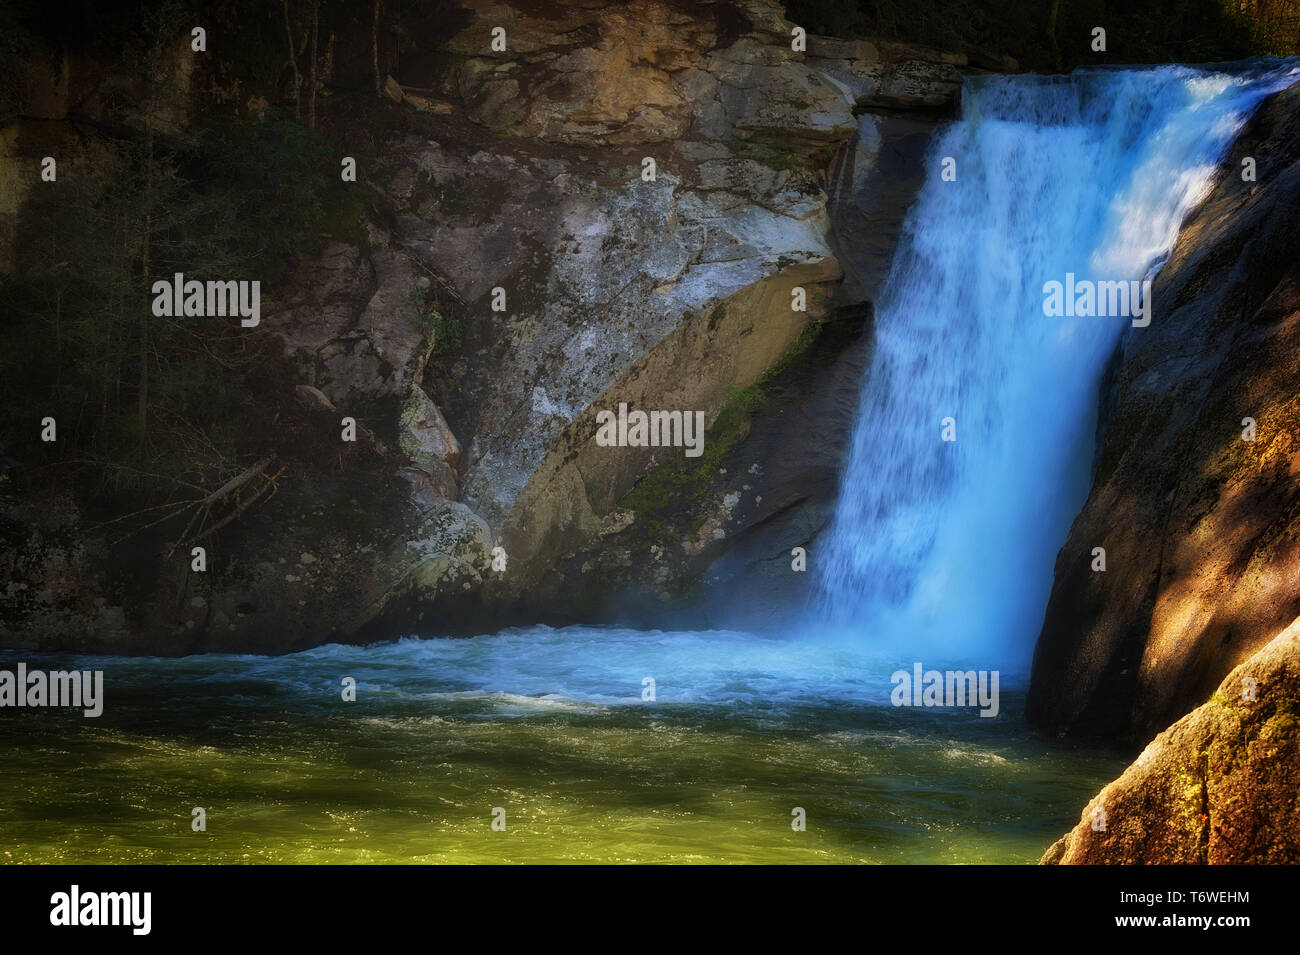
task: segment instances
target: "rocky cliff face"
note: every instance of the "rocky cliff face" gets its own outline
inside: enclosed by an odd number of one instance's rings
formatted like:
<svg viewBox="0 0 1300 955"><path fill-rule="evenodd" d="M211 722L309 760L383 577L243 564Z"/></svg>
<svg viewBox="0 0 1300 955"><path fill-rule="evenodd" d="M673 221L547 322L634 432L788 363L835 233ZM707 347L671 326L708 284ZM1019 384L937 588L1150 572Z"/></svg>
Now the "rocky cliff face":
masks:
<svg viewBox="0 0 1300 955"><path fill-rule="evenodd" d="M1121 777L1107 786L1084 808L1079 825L1048 849L1041 862L1051 864L1294 864L1300 861L1300 804L1296 798L1300 760L1300 703L1300 620L1276 636L1224 679L1210 700L1158 735Z"/></svg>
<svg viewBox="0 0 1300 955"><path fill-rule="evenodd" d="M1239 140L1213 193L1182 230L1177 246L1154 286L1153 322L1124 341L1115 378L1103 397L1103 432L1093 489L1057 560L1055 583L1035 656L1028 708L1030 720L1047 728L1143 741L1206 699L1231 669L1249 658L1300 613L1300 445L1295 429L1300 340L1300 90L1293 88L1268 101ZM1106 548L1107 570L1094 574L1090 555L1094 547ZM1243 161L1254 162L1258 181L1242 181Z"/></svg>
<svg viewBox="0 0 1300 955"><path fill-rule="evenodd" d="M682 455L681 449L605 448L592 443L597 412L618 408L703 410L713 443L736 440L715 426L734 395L750 389L798 340L807 323L829 317L843 273L827 208L827 163L865 127L854 112L874 103L941 111L950 108L961 78L950 57L895 47L886 58L871 44L812 39L807 54L790 50L791 27L775 4L692 6L633 3L611 15L568 6L546 16L504 15L500 7L474 8L472 22L445 47L464 58L432 81L437 95L464 99L468 120L494 133L491 141L465 134L449 144L409 141L400 156L387 156L400 245L462 290L475 327L468 358L443 388L453 421L472 434L463 475L462 500L487 520L512 565L508 573L487 579L490 599L563 613L599 602L595 595L633 583L626 570L653 566L659 584L641 588L665 593L665 565L698 562L731 532L729 498L762 497L756 480L713 490L717 473L699 467L689 499L671 503L695 530L667 540L645 531L646 514L623 504L639 481ZM509 56L486 56L494 26L523 39ZM613 538L629 529L657 554L644 562ZM506 290L508 307L497 313L488 307L492 288ZM453 196L462 211L450 224L441 213ZM796 286L808 297L806 312L790 307ZM656 164L653 182L642 175L647 159Z"/></svg>
<svg viewBox="0 0 1300 955"><path fill-rule="evenodd" d="M28 513L17 499L7 500L7 536L14 540L4 638L11 644L163 650L280 649L421 627L433 632L486 628L514 613L561 618L660 613L682 595L743 582L770 595L802 584L789 570L789 548L812 540L829 513L842 438L850 425L867 319L905 210L920 180L915 167L931 127L951 111L967 58L906 46L809 38L807 51L795 51L780 5L762 0L697 4L637 0L619 5L462 3L446 14L394 23L382 59L392 67L384 108L321 104L360 145L362 216L276 288L263 312L260 341L285 355L284 381L264 384L284 440L264 450L285 470L270 496L214 541L214 573L194 574L172 555L134 554L130 596L103 566L111 547L84 529L73 504ZM677 448L600 447L593 440L599 411L628 407L704 413L705 453L696 461ZM335 443L342 416L356 417L362 439L340 451ZM836 319L836 331L817 337L809 327ZM506 49L493 49L493 29L505 29Z"/></svg>

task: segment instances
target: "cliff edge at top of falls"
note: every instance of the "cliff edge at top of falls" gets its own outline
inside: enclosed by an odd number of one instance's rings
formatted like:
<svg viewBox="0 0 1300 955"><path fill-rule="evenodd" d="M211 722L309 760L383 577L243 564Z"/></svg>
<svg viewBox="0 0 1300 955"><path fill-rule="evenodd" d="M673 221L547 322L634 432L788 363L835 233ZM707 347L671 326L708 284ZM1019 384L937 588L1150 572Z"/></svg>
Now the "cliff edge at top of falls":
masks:
<svg viewBox="0 0 1300 955"><path fill-rule="evenodd" d="M1084 809L1079 824L1046 852L1041 861L1047 864L1296 864L1300 859L1300 725L1300 626L1298 619L1225 677L1211 699L1158 735L1118 779L1106 786Z"/></svg>
<svg viewBox="0 0 1300 955"><path fill-rule="evenodd" d="M1101 436L1093 488L1056 561L1055 581L1035 654L1027 710L1031 722L1053 730L1142 742L1207 699L1228 672L1251 656L1300 613L1300 395L1295 386L1300 377L1300 87L1294 86L1267 99L1241 135L1208 199L1184 225L1173 253L1154 284L1151 326L1129 331L1101 400ZM1105 548L1105 572L1093 572L1093 549ZM1242 174L1253 164L1254 182Z"/></svg>
<svg viewBox="0 0 1300 955"><path fill-rule="evenodd" d="M312 103L327 134L358 160L355 215L267 291L252 347L274 353L244 384L240 411L250 423L223 471L195 471L206 497L204 523L121 524L94 496L43 481L1 485L0 632L5 645L123 652L282 651L324 642L496 628L516 608L529 619L599 619L616 593L618 614L640 601L654 614L685 593L739 579L768 598L808 576L788 573L790 547L807 542L827 519L841 444L851 425L868 308L917 185L928 131L954 108L966 56L898 44L813 38L797 53L780 4L767 1L508 4L473 1L383 14L374 56L386 78L380 100L371 81L371 24L331 6L320 24L322 89ZM0 136L0 162L14 171L0 204L0 262L19 267L38 221L25 168L56 147L67 176L94 165L99 130L141 134L140 89L114 76L112 64L36 49L18 116ZM256 116L286 99L287 67L277 87L258 89L219 58L195 59L182 41L159 68L172 73L149 130L183 131L216 107ZM596 448L594 415L619 406L705 413L706 453L686 459L681 448ZM51 454L23 433L0 449L0 462L15 474ZM207 527L208 569L194 572L185 535ZM340 445L340 420L355 418L358 440ZM493 27L506 28L508 49L493 50ZM795 287L806 290L807 311L791 309Z"/></svg>

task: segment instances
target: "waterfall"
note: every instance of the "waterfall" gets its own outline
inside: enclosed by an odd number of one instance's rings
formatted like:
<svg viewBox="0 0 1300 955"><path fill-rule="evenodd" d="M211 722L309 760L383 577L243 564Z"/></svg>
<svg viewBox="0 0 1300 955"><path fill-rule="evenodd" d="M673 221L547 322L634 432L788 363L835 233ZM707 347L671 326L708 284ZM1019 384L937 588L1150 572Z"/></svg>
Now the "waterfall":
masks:
<svg viewBox="0 0 1300 955"><path fill-rule="evenodd" d="M993 658L1012 668L1028 663L1049 594L1055 557L1089 488L1099 378L1124 334L1144 334L1128 317L1050 317L1044 312L1044 283L1134 281L1153 278L1175 243L1182 219L1204 198L1234 137L1265 96L1294 82L1300 69L1271 61L1237 72L1182 67L1079 71L1068 77L980 77L966 81L960 118L938 133L927 157L927 180L910 213L877 309L874 343L834 519L818 556L819 586L812 617L818 630L910 654Z"/></svg>

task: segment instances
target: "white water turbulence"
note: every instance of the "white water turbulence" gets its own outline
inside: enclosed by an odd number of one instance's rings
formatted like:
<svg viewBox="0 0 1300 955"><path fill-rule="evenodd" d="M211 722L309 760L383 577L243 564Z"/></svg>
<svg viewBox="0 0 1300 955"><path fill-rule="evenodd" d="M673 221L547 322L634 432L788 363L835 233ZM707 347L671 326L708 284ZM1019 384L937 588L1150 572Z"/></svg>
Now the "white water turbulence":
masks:
<svg viewBox="0 0 1300 955"><path fill-rule="evenodd" d="M1264 97L1298 79L1295 64L1271 62L1235 75L1181 67L1077 72L1069 77L986 77L967 80L960 118L938 135L928 157L929 175L908 218L877 312L874 344L834 519L817 565L821 573L811 621L817 630L922 659L976 660L1014 670L1027 666L1049 595L1055 557L1089 488L1099 378L1131 320L1127 317L1048 317L1044 312L1045 282L1148 280L1166 260L1185 216L1204 198L1232 141ZM955 160L956 181L940 177L945 156ZM955 441L942 441L943 421L954 418Z"/></svg>

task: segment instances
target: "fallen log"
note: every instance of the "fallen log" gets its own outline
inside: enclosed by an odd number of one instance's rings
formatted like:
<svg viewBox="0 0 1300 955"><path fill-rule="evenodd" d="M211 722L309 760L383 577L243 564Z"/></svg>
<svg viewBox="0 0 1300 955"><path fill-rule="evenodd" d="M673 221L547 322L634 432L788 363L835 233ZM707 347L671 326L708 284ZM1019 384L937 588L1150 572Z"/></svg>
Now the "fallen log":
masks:
<svg viewBox="0 0 1300 955"><path fill-rule="evenodd" d="M260 459L239 475L229 481L202 501L202 507L209 507L214 503L223 499L266 469L274 460L273 456L268 455Z"/></svg>

